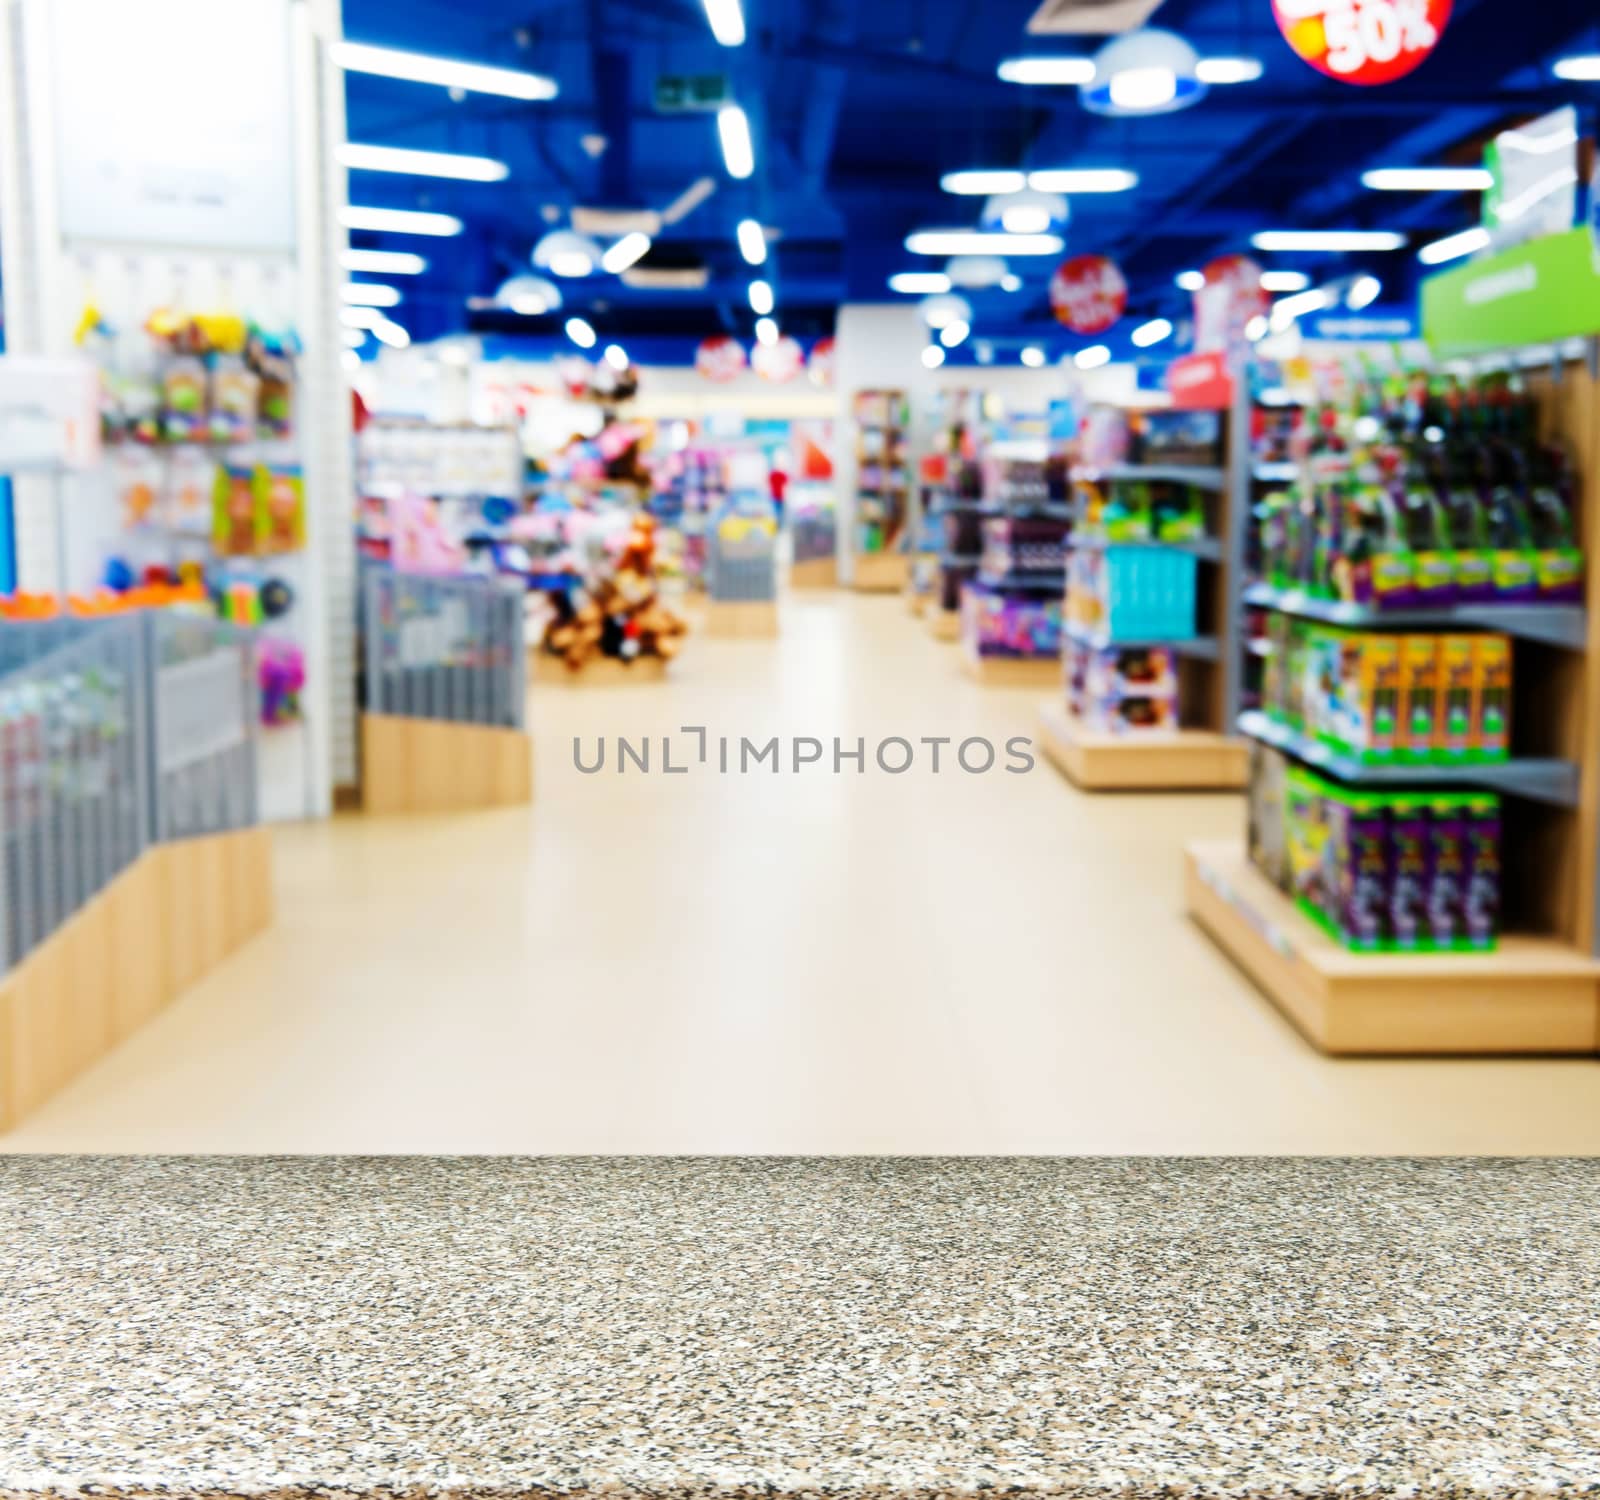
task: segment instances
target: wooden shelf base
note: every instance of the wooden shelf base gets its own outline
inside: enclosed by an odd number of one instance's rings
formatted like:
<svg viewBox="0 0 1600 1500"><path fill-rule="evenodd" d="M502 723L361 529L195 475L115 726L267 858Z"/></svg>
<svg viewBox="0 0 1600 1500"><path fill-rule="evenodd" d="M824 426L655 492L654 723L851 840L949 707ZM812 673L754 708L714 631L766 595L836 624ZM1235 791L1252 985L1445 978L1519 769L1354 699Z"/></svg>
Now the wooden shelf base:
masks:
<svg viewBox="0 0 1600 1500"><path fill-rule="evenodd" d="M361 778L364 812L377 815L449 812L525 804L532 800L533 754L531 737L520 730L383 715L363 714Z"/></svg>
<svg viewBox="0 0 1600 1500"><path fill-rule="evenodd" d="M613 686L658 683L666 679L669 662L658 656L639 657L630 663L614 657L597 656L590 659L577 671L570 670L562 660L546 652L537 649L530 652L530 672L534 682L579 686Z"/></svg>
<svg viewBox="0 0 1600 1500"><path fill-rule="evenodd" d="M1248 860L1240 843L1230 842L1192 844L1185 853L1186 906L1189 913L1315 1046L1332 1055L1577 1054L1600 1051L1600 963L1555 938L1513 935L1504 938L1497 952L1481 954L1357 954L1342 948L1300 912Z"/></svg>
<svg viewBox="0 0 1600 1500"><path fill-rule="evenodd" d="M1045 699L1039 710L1041 742L1048 758L1074 783L1085 790L1193 790L1238 791L1248 780L1248 747L1243 743L1210 731L1182 730L1163 736L1121 736L1087 729L1058 699Z"/></svg>
<svg viewBox="0 0 1600 1500"><path fill-rule="evenodd" d="M791 564L788 581L789 587L794 589L835 588L838 582L836 558L825 557L798 561Z"/></svg>
<svg viewBox="0 0 1600 1500"><path fill-rule="evenodd" d="M956 642L960 636L960 612L956 610L948 610L938 607L932 607L928 612L930 632L934 639L943 642Z"/></svg>
<svg viewBox="0 0 1600 1500"><path fill-rule="evenodd" d="M775 601L755 601L741 602L712 600L708 602L704 617L704 632L708 637L727 639L770 639L779 635L778 607Z"/></svg>
<svg viewBox="0 0 1600 1500"><path fill-rule="evenodd" d="M1008 657L976 654L963 648L961 657L964 670L978 681L990 686L1039 688L1060 684L1064 667L1058 657Z"/></svg>
<svg viewBox="0 0 1600 1500"><path fill-rule="evenodd" d="M6 1130L36 1109L271 923L273 910L271 833L261 827L153 846L0 980L0 1130Z"/></svg>
<svg viewBox="0 0 1600 1500"><path fill-rule="evenodd" d="M900 593L907 587L910 576L910 559L907 554L896 552L860 553L855 556L853 587L857 592L879 592Z"/></svg>

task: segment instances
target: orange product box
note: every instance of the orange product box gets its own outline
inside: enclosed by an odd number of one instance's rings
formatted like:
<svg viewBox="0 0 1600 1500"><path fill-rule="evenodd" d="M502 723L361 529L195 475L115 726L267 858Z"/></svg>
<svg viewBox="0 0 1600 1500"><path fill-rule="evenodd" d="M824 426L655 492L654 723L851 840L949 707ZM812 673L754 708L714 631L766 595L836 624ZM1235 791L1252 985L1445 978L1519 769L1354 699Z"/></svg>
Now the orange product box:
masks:
<svg viewBox="0 0 1600 1500"><path fill-rule="evenodd" d="M1476 639L1474 657L1475 724L1473 754L1484 759L1503 759L1509 755L1512 681L1512 652L1509 637L1485 634Z"/></svg>
<svg viewBox="0 0 1600 1500"><path fill-rule="evenodd" d="M1475 750L1478 718L1476 650L1477 638L1464 635L1438 637L1438 707L1436 715L1435 743L1437 752L1446 757L1465 757Z"/></svg>
<svg viewBox="0 0 1600 1500"><path fill-rule="evenodd" d="M1438 716L1439 642L1435 635L1405 636L1399 641L1399 706L1397 736L1399 754L1406 759L1425 760L1434 754Z"/></svg>

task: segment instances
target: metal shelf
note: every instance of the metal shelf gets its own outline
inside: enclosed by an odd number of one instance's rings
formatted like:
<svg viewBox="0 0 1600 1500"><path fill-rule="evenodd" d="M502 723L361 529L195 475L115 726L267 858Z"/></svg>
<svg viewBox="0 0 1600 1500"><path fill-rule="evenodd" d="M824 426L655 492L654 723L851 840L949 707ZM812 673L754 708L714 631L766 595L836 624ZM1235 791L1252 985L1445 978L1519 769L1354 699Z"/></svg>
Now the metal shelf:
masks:
<svg viewBox="0 0 1600 1500"><path fill-rule="evenodd" d="M1170 482L1222 492L1226 484L1226 471L1219 466L1153 465L1116 465L1103 468L1087 467L1073 470L1073 478L1091 482L1117 483L1122 482Z"/></svg>
<svg viewBox="0 0 1600 1500"><path fill-rule="evenodd" d="M1211 636L1199 636L1184 638L1154 638L1114 639L1069 627L1064 632L1067 638L1082 646L1099 650L1116 649L1120 650L1169 649L1181 656L1204 660L1217 660L1221 652L1218 638Z"/></svg>
<svg viewBox="0 0 1600 1500"><path fill-rule="evenodd" d="M1068 541L1069 548L1102 551L1112 548L1133 548L1164 549L1193 555L1207 561L1220 562L1225 554L1222 540L1212 537L1203 537L1184 540L1162 540L1151 538L1144 539L1116 540L1090 535L1074 534Z"/></svg>
<svg viewBox="0 0 1600 1500"><path fill-rule="evenodd" d="M1471 603L1414 610L1382 610L1363 605L1320 599L1301 593L1279 590L1259 582L1244 589L1244 604L1321 622L1351 627L1409 629L1445 629L1469 627L1495 630L1516 637L1580 652L1587 646L1587 617L1585 609L1574 605L1560 605Z"/></svg>
<svg viewBox="0 0 1600 1500"><path fill-rule="evenodd" d="M1265 483L1291 483L1300 476L1301 466L1294 462L1271 462L1264 461L1253 463L1252 476L1254 480Z"/></svg>
<svg viewBox="0 0 1600 1500"><path fill-rule="evenodd" d="M1372 763L1324 745L1269 718L1261 711L1248 711L1238 716L1238 729L1247 736L1281 750L1352 785L1381 788L1480 787L1564 807L1577 806L1579 771L1572 762L1551 758L1518 758L1497 762L1463 762L1434 764Z"/></svg>

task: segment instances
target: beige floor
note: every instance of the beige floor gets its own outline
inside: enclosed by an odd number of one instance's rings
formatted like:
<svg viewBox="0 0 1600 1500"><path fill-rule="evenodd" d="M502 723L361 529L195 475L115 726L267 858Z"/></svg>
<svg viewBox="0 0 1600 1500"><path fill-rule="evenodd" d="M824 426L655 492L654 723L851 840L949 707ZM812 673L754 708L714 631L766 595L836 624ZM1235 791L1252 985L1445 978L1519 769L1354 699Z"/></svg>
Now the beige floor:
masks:
<svg viewBox="0 0 1600 1500"><path fill-rule="evenodd" d="M1185 839L1234 831L1242 811L1233 797L1086 798L1042 763L1032 775L659 776L578 775L571 738L707 727L713 736L1030 735L1038 693L978 688L895 600L823 595L788 602L781 643L694 641L673 682L659 687L536 692L539 786L533 810L421 821L360 821L285 830L278 841L278 926L3 1142L8 1149L293 1152L1535 1153L1600 1151L1600 1064L1587 1061L1332 1062L1313 1053L1181 915L1179 851Z"/></svg>

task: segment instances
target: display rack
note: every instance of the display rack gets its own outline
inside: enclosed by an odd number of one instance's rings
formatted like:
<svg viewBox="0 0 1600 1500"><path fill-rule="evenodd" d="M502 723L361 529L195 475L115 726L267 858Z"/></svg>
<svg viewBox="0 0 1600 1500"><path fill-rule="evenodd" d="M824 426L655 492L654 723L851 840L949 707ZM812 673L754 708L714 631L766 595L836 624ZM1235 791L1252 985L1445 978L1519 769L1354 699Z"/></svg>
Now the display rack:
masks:
<svg viewBox="0 0 1600 1500"><path fill-rule="evenodd" d="M1073 471L1075 486L1093 485L1106 495L1136 484L1177 485L1199 499L1205 518L1204 535L1114 540L1075 526L1071 541L1072 554L1094 554L1098 567L1164 554L1194 559L1196 610L1192 630L1153 635L1124 628L1087 628L1067 618L1063 646L1071 669L1075 654L1148 651L1175 658L1176 726L1130 730L1089 724L1058 694L1040 704L1040 738L1048 758L1075 784L1088 791L1236 790L1246 784L1249 746L1232 730L1239 708L1240 677L1236 663L1241 617L1229 598L1241 561L1234 551L1241 528L1235 522L1248 511L1251 485L1248 404L1241 389L1223 420L1222 463L1143 462L1077 466Z"/></svg>
<svg viewBox="0 0 1600 1500"><path fill-rule="evenodd" d="M857 591L899 593L906 587L910 574L908 525L911 496L908 452L909 408L904 390L862 390L856 394L853 411L856 428L857 531L853 586Z"/></svg>
<svg viewBox="0 0 1600 1500"><path fill-rule="evenodd" d="M1592 339L1578 349L1570 345L1520 376L1538 407L1541 440L1560 439L1576 481L1573 520L1586 560L1582 604L1468 604L1398 611L1351 605L1237 579L1238 606L1374 632L1492 631L1513 640L1514 690L1507 759L1446 765L1378 763L1341 753L1256 711L1241 715L1241 731L1352 788L1389 787L1426 792L1438 784L1490 788L1501 796L1499 863L1506 910L1499 944L1489 951L1441 952L1354 951L1312 919L1247 856L1244 839L1192 845L1186 852L1186 901L1191 916L1315 1045L1332 1054L1593 1053L1600 1045L1600 964L1597 960L1596 864L1600 835L1600 352ZM1243 556L1243 517L1236 517L1232 553Z"/></svg>

